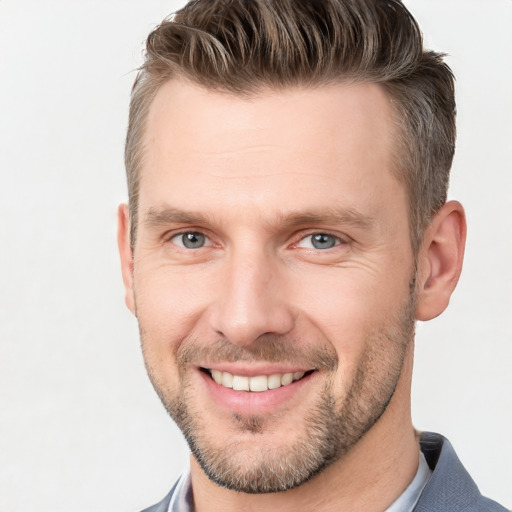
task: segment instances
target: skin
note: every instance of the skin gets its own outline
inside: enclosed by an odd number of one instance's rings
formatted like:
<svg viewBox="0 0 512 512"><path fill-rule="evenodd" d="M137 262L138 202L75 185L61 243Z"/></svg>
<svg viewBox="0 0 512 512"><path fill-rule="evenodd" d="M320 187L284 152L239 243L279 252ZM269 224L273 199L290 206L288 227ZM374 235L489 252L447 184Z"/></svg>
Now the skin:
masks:
<svg viewBox="0 0 512 512"><path fill-rule="evenodd" d="M356 404L382 406L377 416L365 419L368 428L314 478L288 491L268 494L243 494L220 486L209 479L195 457L191 456L191 475L196 510L385 510L405 489L417 471L419 451L409 409L414 335L409 325L415 319L428 320L443 312L460 275L465 237L464 211L458 202L449 202L439 211L426 231L418 257L412 253L408 228L406 191L392 173L394 126L389 99L376 84L362 84L263 92L251 100L207 90L177 79L163 85L152 105L146 128L146 158L142 172L136 245L132 254L129 241L129 216L126 204L119 207L119 242L127 305L138 318L145 360L152 381L167 408L186 414L204 444L221 453L226 452L239 470L245 470L264 456L280 457L309 435L305 418L329 389L341 419L354 406L348 397L362 371L365 385L358 387ZM240 406L217 399L200 368L216 366L234 373L259 374L292 367L315 372L277 404L243 398ZM182 232L204 233L206 245L195 250L182 247ZM328 233L337 243L329 249L316 249L310 244L313 233ZM322 350L334 363L323 368L315 358ZM415 276L414 297L409 288Z"/></svg>

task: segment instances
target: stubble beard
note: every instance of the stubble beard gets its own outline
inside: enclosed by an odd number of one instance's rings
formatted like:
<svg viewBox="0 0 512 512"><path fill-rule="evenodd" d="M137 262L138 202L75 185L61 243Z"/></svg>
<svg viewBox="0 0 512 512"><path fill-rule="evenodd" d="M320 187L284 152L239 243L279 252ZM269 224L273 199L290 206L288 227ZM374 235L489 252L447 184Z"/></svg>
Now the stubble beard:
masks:
<svg viewBox="0 0 512 512"><path fill-rule="evenodd" d="M372 428L385 411L394 394L402 369L407 350L414 336L415 317L414 285L411 285L411 294L399 314L384 327L368 336L365 350L353 380L346 390L342 400L336 399L333 377L339 362L335 351L325 348L311 353L309 358L320 362L328 377L315 405L305 417L301 426L302 434L289 445L263 447L264 436L272 431L273 419L268 417L231 415L235 430L243 435L243 441L235 436L222 447L215 444L215 433L209 429L208 420L194 406L194 393L188 381L186 369L189 357L198 352L211 353L210 349L189 342L182 354L177 356L182 386L178 393L172 394L167 391L145 356L146 365L151 381L163 404L184 435L193 455L207 476L215 483L228 489L251 494L272 493L284 491L300 486L341 458ZM223 340L218 340L214 349L221 360L283 361L291 343L272 336L267 345L259 339L257 350L246 351ZM144 332L141 328L142 345L144 350Z"/></svg>

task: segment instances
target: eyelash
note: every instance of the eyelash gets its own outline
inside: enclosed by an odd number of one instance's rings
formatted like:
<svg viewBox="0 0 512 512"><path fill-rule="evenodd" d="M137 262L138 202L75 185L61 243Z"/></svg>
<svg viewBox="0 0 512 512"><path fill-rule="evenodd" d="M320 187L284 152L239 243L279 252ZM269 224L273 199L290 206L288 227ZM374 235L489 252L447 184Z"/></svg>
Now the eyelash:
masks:
<svg viewBox="0 0 512 512"><path fill-rule="evenodd" d="M186 235L196 235L203 236L209 243L202 246L195 248L197 249L214 245L209 237L205 234L200 231L186 230L188 231L183 231L178 233L174 233L166 239L181 249L194 250L194 248L187 247L183 244L179 244L172 241L180 237L182 238Z"/></svg>
<svg viewBox="0 0 512 512"><path fill-rule="evenodd" d="M300 244L308 239L311 239L311 244L313 247L301 247L305 249L318 251L323 252L348 242L339 236L325 231L314 231L316 232L311 232L301 237L294 245L294 247L299 247L300 249ZM322 248L314 247L313 241L312 242L314 236L319 236L328 237L334 240L334 245L330 247Z"/></svg>
<svg viewBox="0 0 512 512"><path fill-rule="evenodd" d="M188 230L173 234L167 238L167 240L178 247L183 250L193 250L213 246L215 245L209 237L204 233L200 231ZM300 244L309 238L316 236L330 237L335 241L334 246L323 248L314 247L313 242L311 242L312 247L301 247L308 250L324 252L335 247L348 243L347 240L337 235L324 231L315 231L301 236L297 241L292 244L291 248L301 248ZM207 242L206 244L198 247L187 247L182 243L175 243L173 240L186 235L196 235L203 236Z"/></svg>

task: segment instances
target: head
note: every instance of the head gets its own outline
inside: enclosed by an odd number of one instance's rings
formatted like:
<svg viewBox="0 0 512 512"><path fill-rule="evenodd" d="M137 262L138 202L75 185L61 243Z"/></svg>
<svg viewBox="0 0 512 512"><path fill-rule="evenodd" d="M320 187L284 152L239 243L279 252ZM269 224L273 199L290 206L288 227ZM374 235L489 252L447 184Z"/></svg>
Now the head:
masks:
<svg viewBox="0 0 512 512"><path fill-rule="evenodd" d="M455 136L452 74L437 54L423 52L419 28L400 2L336 1L314 2L256 1L192 2L148 36L146 61L134 84L126 149L130 204L120 208L119 239L128 306L138 317L147 371L164 404L184 432L197 463L214 482L245 493L278 492L296 487L346 459L355 446L380 434L399 439L407 422L415 318L428 319L442 312L459 276L465 232L461 205L444 202Z"/></svg>

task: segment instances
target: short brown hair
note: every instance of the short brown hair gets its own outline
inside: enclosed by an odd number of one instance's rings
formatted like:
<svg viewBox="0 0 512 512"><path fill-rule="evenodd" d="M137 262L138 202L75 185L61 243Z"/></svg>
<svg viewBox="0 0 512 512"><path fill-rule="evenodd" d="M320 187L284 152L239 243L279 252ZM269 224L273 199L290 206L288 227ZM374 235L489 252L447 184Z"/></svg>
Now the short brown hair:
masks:
<svg viewBox="0 0 512 512"><path fill-rule="evenodd" d="M425 229L435 212L445 203L455 143L455 115L454 80L451 70L443 61L443 55L423 49L422 34L415 20L400 0L192 0L182 9L162 22L147 38L145 60L138 73L132 91L125 155L130 207L132 248L136 233L139 180L144 154L143 136L150 104L163 83L174 77L182 77L212 90L221 90L244 96L254 95L265 88L279 89L296 86L316 87L337 82L373 82L381 85L393 101L398 137L396 155L396 175L406 188L409 199L409 219L412 248L417 253Z"/></svg>

